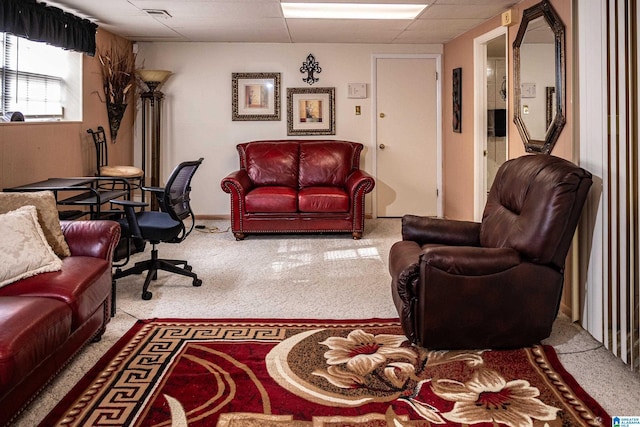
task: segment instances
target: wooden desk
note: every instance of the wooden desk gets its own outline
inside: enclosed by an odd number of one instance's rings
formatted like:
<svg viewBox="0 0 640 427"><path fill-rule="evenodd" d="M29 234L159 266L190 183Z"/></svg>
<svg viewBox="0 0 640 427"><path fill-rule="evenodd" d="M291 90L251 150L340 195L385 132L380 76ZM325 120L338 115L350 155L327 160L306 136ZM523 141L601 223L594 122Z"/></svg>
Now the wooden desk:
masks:
<svg viewBox="0 0 640 427"><path fill-rule="evenodd" d="M53 178L20 186L4 189L5 192L21 192L52 191L59 205L68 206L82 206L88 208L88 211L81 210L59 211L62 219L76 219L86 215L93 219L98 219L107 215L121 212L120 210L106 209L101 208L111 200L123 197L129 201L131 189L129 182L123 178L101 177L70 177L66 178ZM105 190L99 187L106 181L120 184L122 189ZM74 193L64 199L60 199L60 193L69 193Z"/></svg>

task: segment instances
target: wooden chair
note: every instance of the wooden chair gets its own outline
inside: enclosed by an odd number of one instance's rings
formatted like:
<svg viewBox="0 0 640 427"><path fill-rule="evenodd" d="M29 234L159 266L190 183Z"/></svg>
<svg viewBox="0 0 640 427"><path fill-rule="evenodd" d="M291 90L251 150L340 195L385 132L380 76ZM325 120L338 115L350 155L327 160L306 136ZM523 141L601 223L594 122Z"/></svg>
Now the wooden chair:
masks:
<svg viewBox="0 0 640 427"><path fill-rule="evenodd" d="M108 161L108 144L106 138L105 131L102 126L98 126L97 130L87 129L87 133L92 135L96 151L96 176L103 177L120 178L124 178L129 181L131 192L141 187L144 176L144 171L138 167L123 165L110 165ZM115 181L108 182L112 185Z"/></svg>

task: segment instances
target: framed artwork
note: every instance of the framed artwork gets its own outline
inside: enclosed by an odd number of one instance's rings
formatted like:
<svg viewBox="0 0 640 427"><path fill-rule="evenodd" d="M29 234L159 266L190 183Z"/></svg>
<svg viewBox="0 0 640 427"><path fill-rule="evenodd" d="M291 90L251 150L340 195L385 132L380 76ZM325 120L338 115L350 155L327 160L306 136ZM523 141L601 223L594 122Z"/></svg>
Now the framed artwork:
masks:
<svg viewBox="0 0 640 427"><path fill-rule="evenodd" d="M461 78L462 68L454 68L453 71L453 80L452 78L453 86L453 116L452 123L453 131L457 133L461 133L461 126L462 122L461 111L462 105L461 101L462 93L462 82Z"/></svg>
<svg viewBox="0 0 640 427"><path fill-rule="evenodd" d="M232 121L274 121L281 120L280 95L280 73L232 73Z"/></svg>
<svg viewBox="0 0 640 427"><path fill-rule="evenodd" d="M329 88L287 88L287 96L288 135L335 135L335 87Z"/></svg>

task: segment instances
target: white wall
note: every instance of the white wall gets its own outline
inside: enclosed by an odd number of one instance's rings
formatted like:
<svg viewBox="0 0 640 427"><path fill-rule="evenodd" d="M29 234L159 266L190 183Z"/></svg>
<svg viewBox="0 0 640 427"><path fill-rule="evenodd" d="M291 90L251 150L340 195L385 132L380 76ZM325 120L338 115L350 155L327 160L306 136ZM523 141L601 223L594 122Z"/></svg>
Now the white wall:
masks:
<svg viewBox="0 0 640 427"><path fill-rule="evenodd" d="M521 74L520 78L521 84L535 84L536 88L536 92L535 97L526 97L522 94L521 104L528 106L528 113L521 111L522 120L524 121L532 139L539 140L544 140L547 133L546 118L546 87L556 87L555 68L547 64L555 64L555 46L552 44L523 43L520 48L521 56Z"/></svg>
<svg viewBox="0 0 640 427"><path fill-rule="evenodd" d="M365 144L360 167L371 173L373 169L371 129L374 102L371 98L371 58L373 54L442 53L442 45L307 44L192 43L139 43L138 63L149 69L166 69L175 72L162 88L166 98L163 105L162 165L161 183L165 180L173 167L181 161L205 157L204 163L193 180L192 204L196 215L230 216L229 195L220 188L221 179L238 168L239 163L235 145L242 142L260 139L292 139L287 136L286 89L290 87L310 87L303 79L299 69L309 53L313 54L322 68L318 82L311 87L336 87L336 136L297 137L306 139L321 138L352 140ZM281 121L231 121L231 76L232 72L281 72ZM367 83L368 98L364 99L347 99L347 86L349 82ZM140 163L141 132L139 122L141 115L138 110L136 140L136 164ZM371 214L371 195L368 195L366 213ZM361 106L362 114L358 116L354 112L356 104Z"/></svg>

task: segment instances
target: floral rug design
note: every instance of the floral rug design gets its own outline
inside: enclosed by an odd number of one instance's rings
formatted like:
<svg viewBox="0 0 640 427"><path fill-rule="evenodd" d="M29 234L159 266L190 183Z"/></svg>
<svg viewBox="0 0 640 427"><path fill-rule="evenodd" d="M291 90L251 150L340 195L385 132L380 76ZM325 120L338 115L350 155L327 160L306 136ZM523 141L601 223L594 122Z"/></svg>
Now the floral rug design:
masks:
<svg viewBox="0 0 640 427"><path fill-rule="evenodd" d="M40 425L91 426L293 426L297 427L468 426L550 427L555 426L610 426L611 418L563 369L551 347L541 346L505 351L434 351L410 345L396 320L377 319L344 321L283 320L196 320L164 319L138 322L101 360Z"/></svg>

